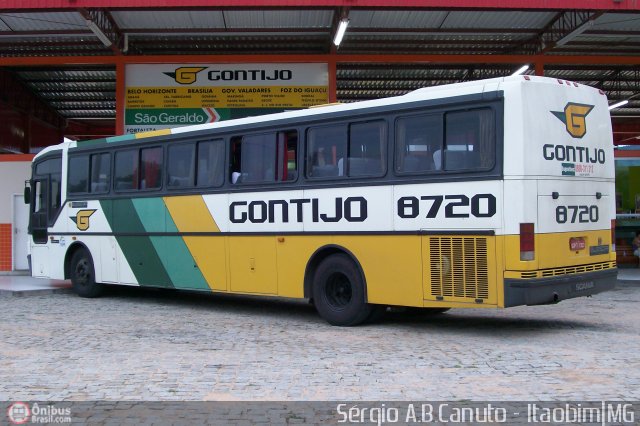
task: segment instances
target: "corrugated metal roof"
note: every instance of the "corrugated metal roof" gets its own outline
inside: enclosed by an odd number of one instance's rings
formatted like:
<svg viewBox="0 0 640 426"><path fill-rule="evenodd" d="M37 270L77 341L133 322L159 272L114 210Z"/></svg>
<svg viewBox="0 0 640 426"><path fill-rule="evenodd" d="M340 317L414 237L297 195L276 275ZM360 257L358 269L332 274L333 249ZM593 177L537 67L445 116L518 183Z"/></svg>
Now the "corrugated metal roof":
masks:
<svg viewBox="0 0 640 426"><path fill-rule="evenodd" d="M606 13L595 20L593 28L595 30L604 30L627 31L640 31L640 15L636 14L622 13Z"/></svg>
<svg viewBox="0 0 640 426"><path fill-rule="evenodd" d="M0 56L32 56L36 57L41 56L86 56L112 54L111 50L105 47L97 38L92 36L82 37L73 37L57 38L54 36L47 36L45 37L35 37L18 42L2 43L0 40Z"/></svg>
<svg viewBox="0 0 640 426"><path fill-rule="evenodd" d="M443 11L425 11L407 10L403 11L383 10L354 10L349 13L350 26L354 28L403 28L407 29L424 28L439 28L449 12Z"/></svg>
<svg viewBox="0 0 640 426"><path fill-rule="evenodd" d="M115 11L111 14L119 27L124 30L135 29L195 29L218 28L225 28L225 22L222 11L201 10L203 11L156 11L152 13L148 11Z"/></svg>
<svg viewBox="0 0 640 426"><path fill-rule="evenodd" d="M495 28L528 29L534 29L543 27L552 20L556 13L552 12L505 11L451 11L442 24L442 28L476 28L480 29Z"/></svg>
<svg viewBox="0 0 640 426"><path fill-rule="evenodd" d="M86 22L78 12L36 12L34 13L0 13L0 20L12 31L40 31L63 30L70 30L87 29Z"/></svg>
<svg viewBox="0 0 640 426"><path fill-rule="evenodd" d="M22 79L27 81L42 80L54 80L58 82L75 81L93 81L97 80L110 81L116 78L115 70L63 70L41 69L36 69L34 70L20 71L19 74Z"/></svg>
<svg viewBox="0 0 640 426"><path fill-rule="evenodd" d="M110 82L92 82L88 81L80 82L61 82L57 81L37 82L30 82L27 84L39 92L52 91L78 91L82 90L93 91L115 91L116 85L115 79Z"/></svg>
<svg viewBox="0 0 640 426"><path fill-rule="evenodd" d="M329 10L251 10L249 11L225 11L224 14L227 28L233 29L264 28L303 28L307 29L322 28L330 28L333 20L333 12Z"/></svg>

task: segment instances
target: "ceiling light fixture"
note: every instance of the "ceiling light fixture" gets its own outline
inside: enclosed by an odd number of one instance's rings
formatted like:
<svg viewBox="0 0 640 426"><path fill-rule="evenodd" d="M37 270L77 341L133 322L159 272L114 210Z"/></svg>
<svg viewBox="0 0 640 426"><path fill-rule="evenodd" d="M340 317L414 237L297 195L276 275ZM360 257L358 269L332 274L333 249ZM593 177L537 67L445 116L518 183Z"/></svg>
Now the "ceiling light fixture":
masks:
<svg viewBox="0 0 640 426"><path fill-rule="evenodd" d="M349 23L349 19L342 19L340 22L333 41L334 45L337 47L339 46L343 38Z"/></svg>
<svg viewBox="0 0 640 426"><path fill-rule="evenodd" d="M522 74L529 69L529 65L527 64L525 65L524 65L513 73L511 76L517 76Z"/></svg>
<svg viewBox="0 0 640 426"><path fill-rule="evenodd" d="M96 24L96 23L90 20L86 20L87 25L88 27L98 38L106 47L110 47L113 43L112 42L107 36Z"/></svg>
<svg viewBox="0 0 640 426"><path fill-rule="evenodd" d="M611 105L607 108L610 110L623 106L629 103L629 100L625 100L618 102Z"/></svg>

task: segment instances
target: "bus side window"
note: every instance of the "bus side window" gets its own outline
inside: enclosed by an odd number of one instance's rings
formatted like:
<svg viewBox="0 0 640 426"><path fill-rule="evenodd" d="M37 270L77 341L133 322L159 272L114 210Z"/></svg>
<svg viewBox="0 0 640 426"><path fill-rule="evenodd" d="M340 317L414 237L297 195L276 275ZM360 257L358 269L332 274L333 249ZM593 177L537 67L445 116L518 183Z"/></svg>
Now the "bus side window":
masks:
<svg viewBox="0 0 640 426"><path fill-rule="evenodd" d="M68 176L67 185L68 193L71 194L85 193L89 192L88 182L89 172L89 155L81 155L79 156L70 156L68 162Z"/></svg>
<svg viewBox="0 0 640 426"><path fill-rule="evenodd" d="M195 153L195 143L188 144L171 145L168 147L167 160L167 184L169 188L175 188L194 187Z"/></svg>
<svg viewBox="0 0 640 426"><path fill-rule="evenodd" d="M163 155L163 151L161 147L156 147L152 148L141 149L140 157L141 155L140 168L141 174L140 189L156 189L161 187L161 182Z"/></svg>
<svg viewBox="0 0 640 426"><path fill-rule="evenodd" d="M222 186L224 179L224 140L215 140L213 141L198 142L198 153L197 184L198 187L213 187Z"/></svg>
<svg viewBox="0 0 640 426"><path fill-rule="evenodd" d="M91 154L90 183L90 193L106 193L109 191L110 173L110 154L106 153L99 154Z"/></svg>
<svg viewBox="0 0 640 426"><path fill-rule="evenodd" d="M116 152L115 156L114 187L115 191L138 189L138 150L125 150Z"/></svg>
<svg viewBox="0 0 640 426"><path fill-rule="evenodd" d="M421 173L426 172L430 173L441 169L442 135L442 114L433 114L431 115L420 115L400 118L396 123L396 139L395 168L398 173Z"/></svg>
<svg viewBox="0 0 640 426"><path fill-rule="evenodd" d="M267 134L247 135L245 136L232 138L231 179L232 183L267 183L276 181L276 133L269 133Z"/></svg>
<svg viewBox="0 0 640 426"><path fill-rule="evenodd" d="M293 130L292 131L278 132L277 136L278 148L277 154L278 156L277 162L279 171L278 177L278 181L293 181L297 180L298 167L297 166L297 152L298 136L297 131Z"/></svg>
<svg viewBox="0 0 640 426"><path fill-rule="evenodd" d="M445 121L446 129L446 139L444 155L445 170L454 171L489 169L493 167L495 159L495 123L493 111L487 108L473 110L447 113Z"/></svg>
<svg viewBox="0 0 640 426"><path fill-rule="evenodd" d="M382 176L386 171L386 125L382 120L377 122L358 123L350 125L349 132L349 165L348 176L352 177L365 176Z"/></svg>
<svg viewBox="0 0 640 426"><path fill-rule="evenodd" d="M347 126L343 125L333 125L335 126L318 127L308 129L307 134L306 159L306 176L309 178L320 178L344 176L344 159L347 153Z"/></svg>

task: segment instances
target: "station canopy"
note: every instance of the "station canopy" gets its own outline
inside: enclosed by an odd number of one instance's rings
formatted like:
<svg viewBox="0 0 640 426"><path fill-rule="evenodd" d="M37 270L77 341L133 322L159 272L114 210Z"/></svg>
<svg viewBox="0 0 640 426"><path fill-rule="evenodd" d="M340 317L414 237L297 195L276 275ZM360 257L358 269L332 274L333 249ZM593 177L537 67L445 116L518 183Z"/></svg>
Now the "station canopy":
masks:
<svg viewBox="0 0 640 426"><path fill-rule="evenodd" d="M74 0L4 0L0 6L0 64L4 89L21 85L67 123L71 137L98 136L115 132L117 96L117 64L144 62L183 63L200 59L209 62L236 60L302 62L312 56L335 64L335 101L349 102L400 95L422 87L509 75L526 63L531 66L527 72L597 87L607 94L610 104L626 100L628 104L612 110L616 144L636 144L640 138L640 12L640 6L629 0L611 0L526 2L519 0L489 1L336 1L290 1L116 0L108 1ZM340 20L350 21L342 43L337 47L332 43Z"/></svg>

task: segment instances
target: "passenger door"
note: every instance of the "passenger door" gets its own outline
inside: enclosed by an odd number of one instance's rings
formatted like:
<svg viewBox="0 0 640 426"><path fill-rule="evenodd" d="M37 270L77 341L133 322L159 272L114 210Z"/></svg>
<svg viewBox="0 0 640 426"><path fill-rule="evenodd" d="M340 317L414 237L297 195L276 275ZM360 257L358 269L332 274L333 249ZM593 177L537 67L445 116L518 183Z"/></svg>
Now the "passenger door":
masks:
<svg viewBox="0 0 640 426"><path fill-rule="evenodd" d="M57 217L61 207L61 176L62 160L60 156L46 158L34 164L34 171L33 178L31 182L32 191L30 207L29 232L32 236L33 240L36 244L46 244L48 236L47 228L53 225Z"/></svg>

